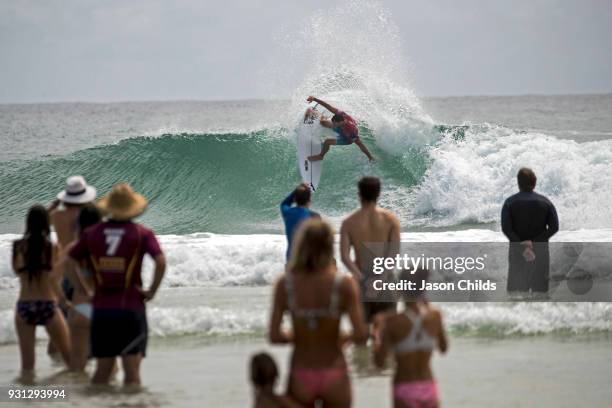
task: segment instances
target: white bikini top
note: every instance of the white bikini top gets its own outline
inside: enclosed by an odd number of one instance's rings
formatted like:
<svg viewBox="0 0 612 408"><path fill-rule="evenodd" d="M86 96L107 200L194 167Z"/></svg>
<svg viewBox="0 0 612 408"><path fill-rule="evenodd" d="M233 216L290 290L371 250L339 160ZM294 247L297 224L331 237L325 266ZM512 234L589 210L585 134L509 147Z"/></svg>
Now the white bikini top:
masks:
<svg viewBox="0 0 612 408"><path fill-rule="evenodd" d="M433 351L437 344L437 339L429 334L423 327L423 314L419 313L414 313L412 310L406 309L405 314L412 323L411 329L407 336L394 346L394 350L396 354L401 354L416 351Z"/></svg>
<svg viewBox="0 0 612 408"><path fill-rule="evenodd" d="M339 305L339 289L343 276L340 272L336 272L330 298L330 305L326 308L298 308L296 304L294 287L292 273L288 272L285 276L285 286L288 299L288 306L290 311L295 317L308 319L309 327L311 330L315 330L318 326L317 318L336 318L340 316Z"/></svg>

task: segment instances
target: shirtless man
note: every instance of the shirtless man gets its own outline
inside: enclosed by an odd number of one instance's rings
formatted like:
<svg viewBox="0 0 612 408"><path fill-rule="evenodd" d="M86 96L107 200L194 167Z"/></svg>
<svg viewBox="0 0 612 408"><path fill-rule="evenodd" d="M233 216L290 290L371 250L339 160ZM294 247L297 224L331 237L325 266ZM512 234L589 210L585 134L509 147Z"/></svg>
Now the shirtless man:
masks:
<svg viewBox="0 0 612 408"><path fill-rule="evenodd" d="M97 192L95 188L87 184L82 176L72 176L67 179L65 189L58 194L56 200L47 208L51 225L53 226L57 235L57 241L58 250L61 252L73 241L78 237L78 217L83 207L95 200ZM72 287L67 279L61 279L63 293L68 300L72 300ZM49 341L48 348L48 355L55 355L57 351L53 343ZM65 313L67 313L65 305L61 307ZM63 208L59 208L61 203Z"/></svg>
<svg viewBox="0 0 612 408"><path fill-rule="evenodd" d="M373 256L393 256L397 252L400 240L400 223L398 219L392 212L378 207L377 202L381 187L379 178L369 176L361 179L358 184L361 207L342 222L340 234L340 249L342 262L361 284L362 294L362 301L364 306L366 321L371 322L374 315L384 310L395 309L395 302L388 301L384 302L364 301L364 294L370 285ZM382 244L382 253L373 255L364 245L368 243ZM351 247L356 255L354 260L350 257ZM375 278L380 279L380 275Z"/></svg>

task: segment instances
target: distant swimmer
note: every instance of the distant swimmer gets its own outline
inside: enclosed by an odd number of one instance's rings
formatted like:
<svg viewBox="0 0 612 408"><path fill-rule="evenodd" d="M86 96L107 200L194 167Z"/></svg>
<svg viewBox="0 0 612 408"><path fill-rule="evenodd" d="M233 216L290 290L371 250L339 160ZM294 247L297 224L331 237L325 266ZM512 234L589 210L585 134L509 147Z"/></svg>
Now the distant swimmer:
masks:
<svg viewBox="0 0 612 408"><path fill-rule="evenodd" d="M359 131L355 120L348 114L332 106L326 102L310 95L307 99L308 102L315 102L323 106L333 114L331 120L322 115L319 122L323 126L331 129L337 133L337 137L326 139L323 143L321 153L307 158L311 161L317 161L322 160L332 145L348 145L355 143L368 158L372 162L374 158L359 137Z"/></svg>

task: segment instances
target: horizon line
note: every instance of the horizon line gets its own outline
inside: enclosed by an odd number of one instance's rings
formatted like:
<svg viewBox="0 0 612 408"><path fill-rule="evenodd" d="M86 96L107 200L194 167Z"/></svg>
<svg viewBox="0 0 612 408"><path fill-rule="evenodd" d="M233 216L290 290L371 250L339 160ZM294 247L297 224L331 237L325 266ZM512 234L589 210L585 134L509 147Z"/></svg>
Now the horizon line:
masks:
<svg viewBox="0 0 612 408"><path fill-rule="evenodd" d="M281 102L291 100L282 98L274 99L251 97L246 98L210 99L197 99L193 98L175 99L136 99L114 100L68 100L46 101L5 102L0 102L0 105L32 105L77 104L120 104L143 103L168 103L191 102L219 103L236 102ZM528 93L506 94L463 94L435 95L428 95L416 96L420 99L439 99L462 98L513 97L557 97L580 96L601 96L612 95L612 91L603 91L601 92L569 93Z"/></svg>

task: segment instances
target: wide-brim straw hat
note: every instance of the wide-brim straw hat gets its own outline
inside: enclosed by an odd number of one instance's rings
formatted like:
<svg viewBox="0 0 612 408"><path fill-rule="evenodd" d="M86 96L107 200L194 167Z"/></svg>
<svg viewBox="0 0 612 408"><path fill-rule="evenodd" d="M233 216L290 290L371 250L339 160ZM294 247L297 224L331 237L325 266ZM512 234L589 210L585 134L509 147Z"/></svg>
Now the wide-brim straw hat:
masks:
<svg viewBox="0 0 612 408"><path fill-rule="evenodd" d="M98 207L112 219L121 221L124 220L129 220L142 214L147 206L147 199L142 195L135 192L129 184L125 183L121 183L114 186L110 192L98 202Z"/></svg>
<svg viewBox="0 0 612 408"><path fill-rule="evenodd" d="M91 202L96 199L97 192L95 188L87 184L83 176L72 176L67 179L65 189L58 194L57 198L62 202L70 204L83 204Z"/></svg>

